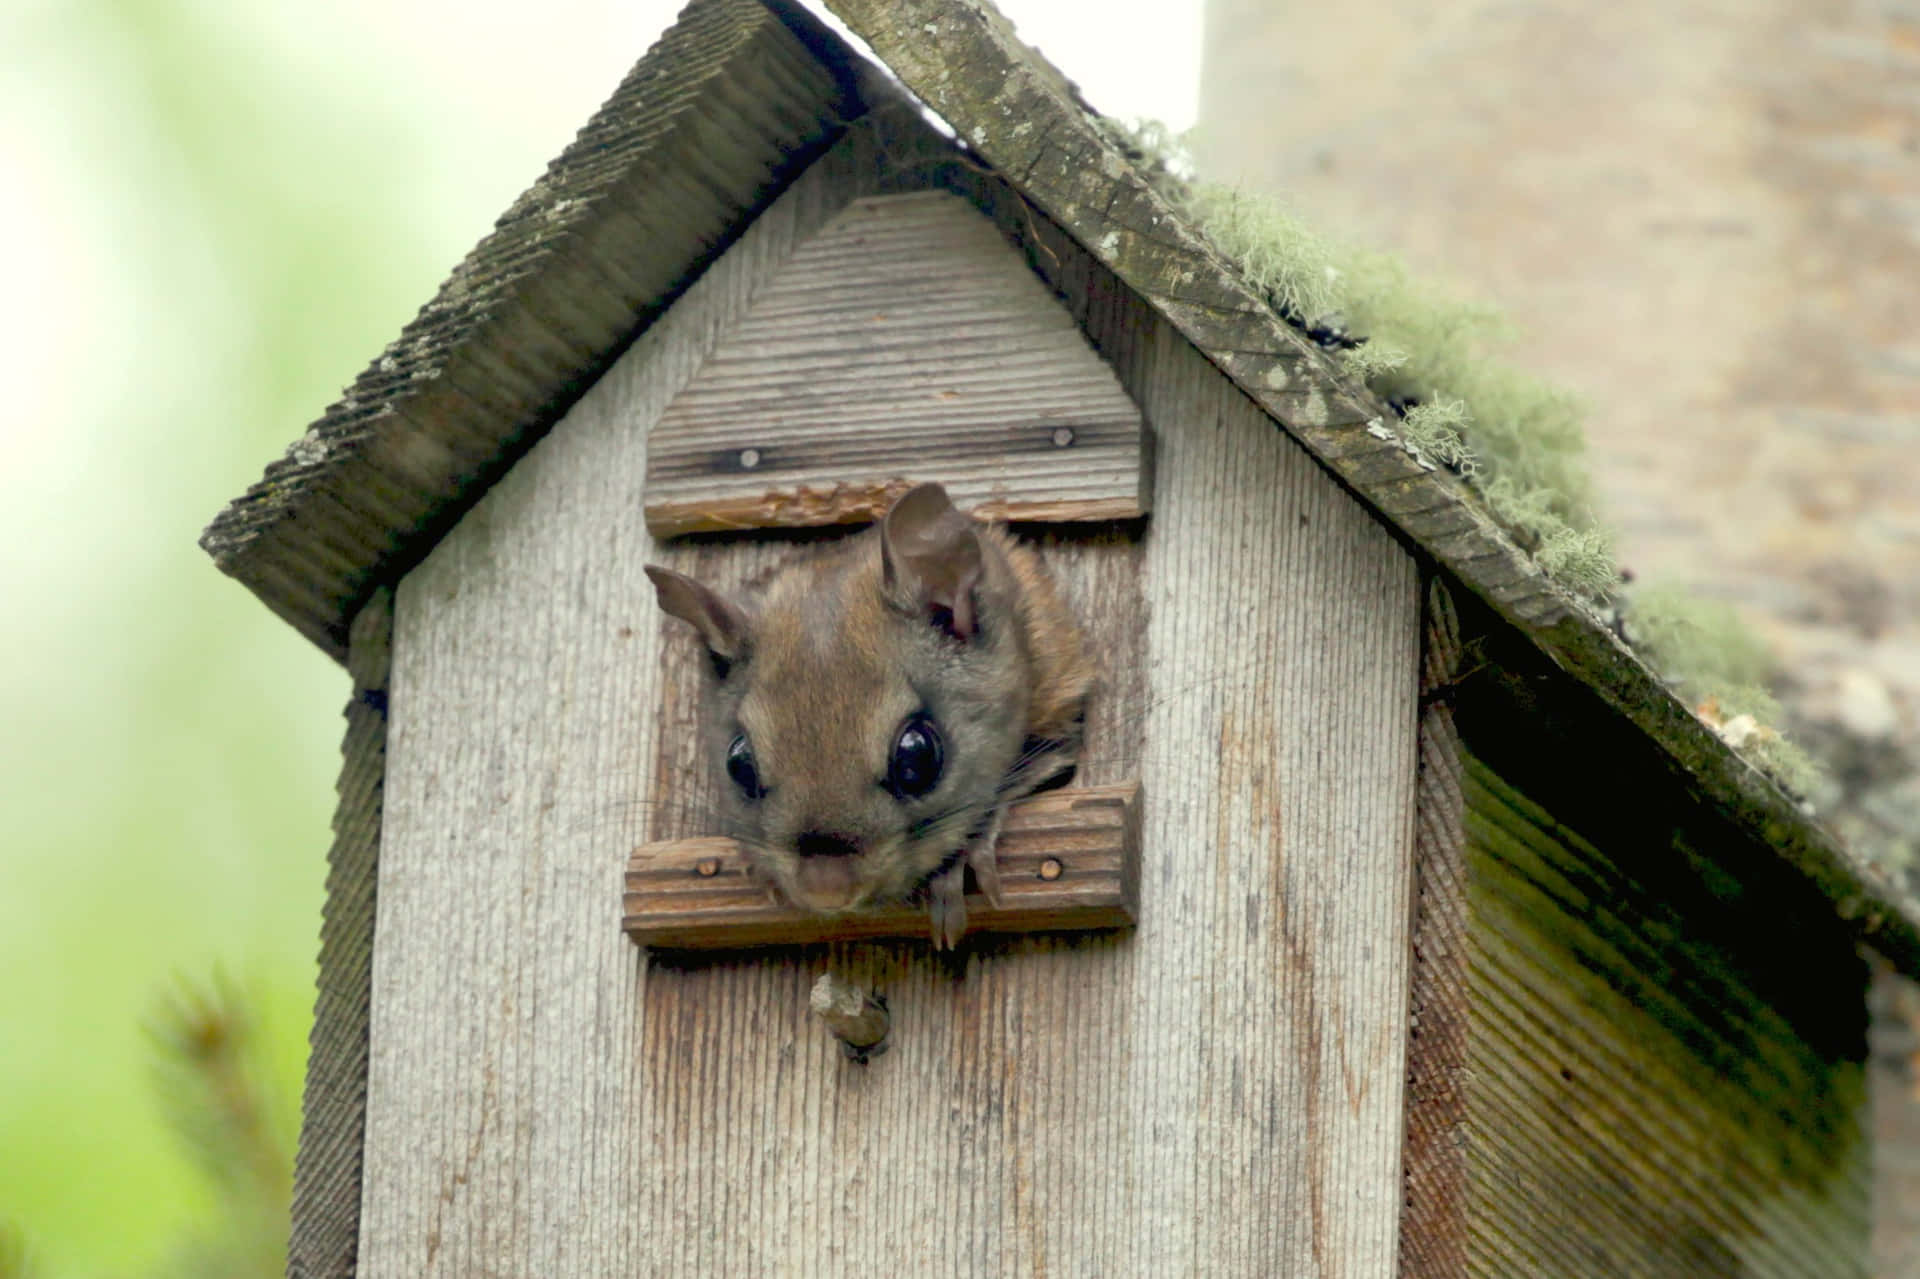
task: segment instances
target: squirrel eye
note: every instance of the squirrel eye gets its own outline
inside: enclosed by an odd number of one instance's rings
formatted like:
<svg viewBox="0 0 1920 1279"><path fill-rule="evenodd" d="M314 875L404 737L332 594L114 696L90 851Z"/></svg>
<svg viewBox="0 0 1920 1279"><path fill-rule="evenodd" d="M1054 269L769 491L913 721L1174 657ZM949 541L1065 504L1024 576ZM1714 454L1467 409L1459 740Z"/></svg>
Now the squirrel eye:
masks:
<svg viewBox="0 0 1920 1279"><path fill-rule="evenodd" d="M893 746L889 766L887 789L898 799L916 798L931 792L940 778L943 761L943 744L938 728L930 717L921 712L910 718L902 728Z"/></svg>
<svg viewBox="0 0 1920 1279"><path fill-rule="evenodd" d="M758 799L764 794L758 775L753 752L744 734L736 734L727 747L726 756L726 769L729 776L747 799Z"/></svg>

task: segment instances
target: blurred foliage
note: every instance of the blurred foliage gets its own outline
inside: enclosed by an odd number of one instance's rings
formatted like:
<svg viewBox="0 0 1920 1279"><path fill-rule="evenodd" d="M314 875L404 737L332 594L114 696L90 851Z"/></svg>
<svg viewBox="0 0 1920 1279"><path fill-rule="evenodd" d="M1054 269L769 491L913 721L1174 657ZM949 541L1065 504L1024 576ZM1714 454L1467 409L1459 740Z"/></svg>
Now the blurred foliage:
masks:
<svg viewBox="0 0 1920 1279"><path fill-rule="evenodd" d="M0 1222L0 1279L29 1279L35 1272L24 1235L15 1224Z"/></svg>
<svg viewBox="0 0 1920 1279"><path fill-rule="evenodd" d="M278 1092L257 1016L232 983L218 976L205 986L178 983L147 1027L156 1050L155 1072L158 1096L176 1138L216 1201L209 1222L175 1243L152 1274L158 1279L272 1279L284 1273L292 1172L291 1119L297 1107L291 1094Z"/></svg>
<svg viewBox="0 0 1920 1279"><path fill-rule="evenodd" d="M292 1136L298 1105L275 1066L257 1012L235 984L218 973L207 983L175 982L146 1024L155 1094L174 1140L210 1197L213 1210L202 1223L179 1236L141 1273L154 1279L276 1279L285 1272L293 1166ZM14 1223L0 1224L0 1279L27 1279L40 1273L25 1231Z"/></svg>
<svg viewBox="0 0 1920 1279"><path fill-rule="evenodd" d="M578 4L540 18L551 47L529 40L524 9L482 5L422 15L418 6L247 6L203 0L17 0L0 11L0 222L13 242L16 277L0 306L0 371L11 391L0 433L0 577L12 624L0 630L0 808L9 820L0 869L0 1205L0 1275L72 1276L208 1273L234 1214L233 1185L204 1175L213 1150L184 1153L147 1085L142 1021L170 973L243 973L247 1066L227 1082L256 1096L298 1096L311 1009L319 907L346 677L214 567L194 544L200 530L375 354L612 85L637 49ZM259 1152L291 1149L294 1115L266 1108L240 1151L257 1179ZM187 997L158 1027L213 1026L236 1011L219 995ZM514 67L513 94L499 93L501 65Z"/></svg>
<svg viewBox="0 0 1920 1279"><path fill-rule="evenodd" d="M1823 791L1824 772L1811 755L1777 729L1783 718L1781 706L1768 686L1779 674L1774 656L1726 602L1692 596L1662 585L1643 585L1632 589L1626 617L1633 645L1717 732L1747 716L1754 722L1754 730L1735 743L1793 793L1810 799Z"/></svg>

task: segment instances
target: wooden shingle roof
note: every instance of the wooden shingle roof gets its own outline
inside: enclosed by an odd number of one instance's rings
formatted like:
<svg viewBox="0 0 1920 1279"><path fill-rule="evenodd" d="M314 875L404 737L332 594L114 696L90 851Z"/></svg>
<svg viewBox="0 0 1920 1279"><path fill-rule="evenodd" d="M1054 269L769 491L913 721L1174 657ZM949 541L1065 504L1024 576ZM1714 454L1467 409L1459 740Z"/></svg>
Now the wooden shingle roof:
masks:
<svg viewBox="0 0 1920 1279"><path fill-rule="evenodd" d="M828 35L799 10L778 15L755 0L700 0L689 6L543 176L516 201L394 341L249 490L219 513L200 540L216 563L327 652L343 657L347 625L372 590L402 574L685 288L861 108L846 59L835 59Z"/></svg>

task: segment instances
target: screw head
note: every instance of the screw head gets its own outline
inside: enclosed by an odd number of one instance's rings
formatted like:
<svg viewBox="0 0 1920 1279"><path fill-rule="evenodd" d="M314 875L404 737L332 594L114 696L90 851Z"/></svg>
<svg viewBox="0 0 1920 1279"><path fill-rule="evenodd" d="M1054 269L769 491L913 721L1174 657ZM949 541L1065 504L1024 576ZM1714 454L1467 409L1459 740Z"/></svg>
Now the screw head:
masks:
<svg viewBox="0 0 1920 1279"><path fill-rule="evenodd" d="M1052 433L1052 440L1055 446L1063 448L1070 446L1074 442L1075 436L1073 428L1063 426L1055 429Z"/></svg>
<svg viewBox="0 0 1920 1279"><path fill-rule="evenodd" d="M1038 872L1041 879L1048 881L1057 880L1063 872L1064 867L1057 858L1047 858L1041 864Z"/></svg>
<svg viewBox="0 0 1920 1279"><path fill-rule="evenodd" d="M706 858L698 862L695 867L696 873L702 877L712 877L718 874L719 866L719 860L715 858Z"/></svg>
<svg viewBox="0 0 1920 1279"><path fill-rule="evenodd" d="M739 464L743 469L755 469L762 458L760 452L757 448L749 447L741 450L738 456Z"/></svg>

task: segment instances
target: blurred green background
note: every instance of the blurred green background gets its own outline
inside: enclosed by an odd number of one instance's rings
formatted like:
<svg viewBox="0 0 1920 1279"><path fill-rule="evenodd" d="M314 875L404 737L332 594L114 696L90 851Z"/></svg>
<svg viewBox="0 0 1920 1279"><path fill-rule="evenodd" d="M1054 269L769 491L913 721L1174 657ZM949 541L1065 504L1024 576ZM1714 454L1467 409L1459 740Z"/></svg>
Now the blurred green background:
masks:
<svg viewBox="0 0 1920 1279"><path fill-rule="evenodd" d="M22 1268L12 1240L27 1240L26 1270L38 1276L278 1274L278 1259L257 1254L216 1266L201 1244L238 1231L235 1192L204 1169L247 1166L187 1111L220 1099L230 993L256 1033L236 1050L265 1111L259 1155L284 1161L296 1126L346 676L216 569L195 545L202 526L261 471L380 349L605 97L679 7L673 0L391 0L301 6L213 0L7 0L0 8L0 210L11 270L0 306L0 599L0 808L8 824L0 861L0 1279ZM1186 70L1166 73L1168 31L1148 0L1124 0L1125 23L1087 25L1095 0L1017 0L1005 7L1117 110L1191 120L1198 22L1177 23ZM199 1085L182 1084L181 1065L200 1053ZM251 1229L278 1249L285 1221Z"/></svg>
<svg viewBox="0 0 1920 1279"><path fill-rule="evenodd" d="M199 532L383 345L608 92L672 12L666 4L561 3L510 5L219 5L188 0L10 0L0 10L0 202L11 270L0 315L0 362L9 396L0 428L0 723L0 812L0 1221L28 1240L35 1275L150 1274L192 1233L218 1227L216 1197L163 1115L150 1027L179 977L199 987L224 970L257 1016L276 1130L290 1141L304 1056L345 674L216 570L194 543Z"/></svg>

